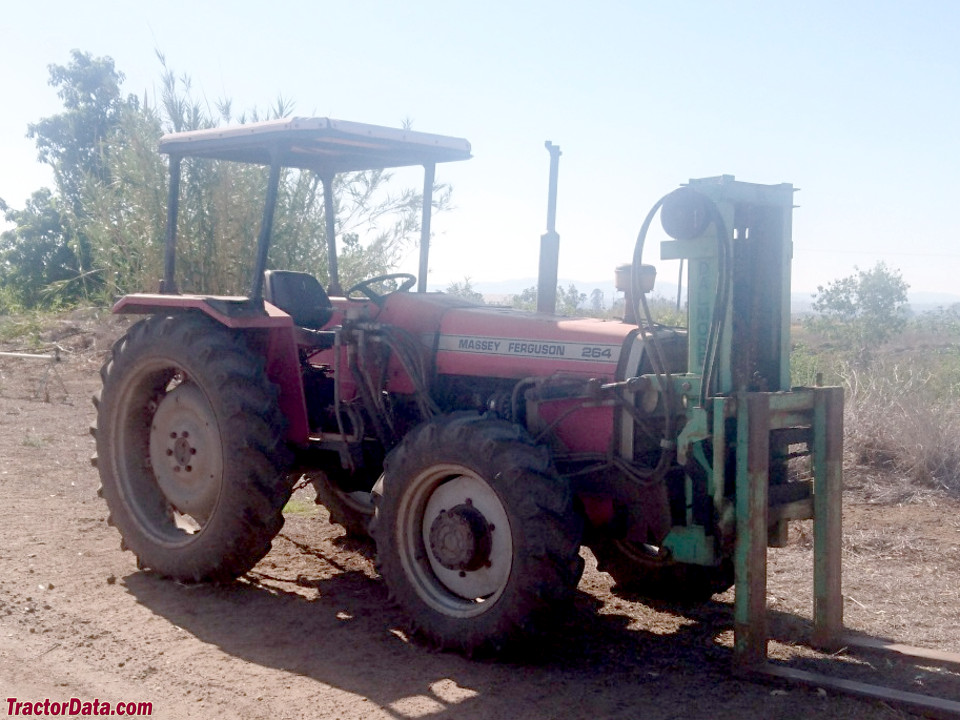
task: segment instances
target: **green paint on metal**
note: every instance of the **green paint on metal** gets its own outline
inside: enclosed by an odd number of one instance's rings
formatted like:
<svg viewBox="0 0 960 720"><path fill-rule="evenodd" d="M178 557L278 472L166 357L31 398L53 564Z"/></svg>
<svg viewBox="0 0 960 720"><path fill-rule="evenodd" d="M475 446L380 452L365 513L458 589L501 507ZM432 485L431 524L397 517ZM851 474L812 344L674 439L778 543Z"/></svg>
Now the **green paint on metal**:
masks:
<svg viewBox="0 0 960 720"><path fill-rule="evenodd" d="M698 443L710 437L710 431L707 413L705 409L696 407L690 409L687 414L688 419L677 439L677 453L678 463L684 467L688 462L690 452L694 443ZM709 470L709 465L703 466Z"/></svg>
<svg viewBox="0 0 960 720"><path fill-rule="evenodd" d="M661 243L661 259L687 259L688 299L687 373L672 374L673 394L686 418L676 438L678 463L692 474L705 469L707 483L693 482L689 473L683 482L685 507L684 525L673 527L663 544L678 562L712 565L728 555L727 542L733 537L736 578L735 621L735 658L739 664L755 665L766 660L766 573L771 472L779 482L787 445L806 444L811 456L810 470L814 477L814 636L824 641L837 636L842 628L842 597L840 593L840 540L842 465L842 390L836 388L792 389L790 385L790 309L793 188L790 184L764 185L737 182L731 175L689 181L689 188L711 200L716 209L700 236ZM706 492L715 512L713 523L693 511L708 499L694 494ZM709 372L709 393L700 394Z"/></svg>
<svg viewBox="0 0 960 720"><path fill-rule="evenodd" d="M712 238L707 236L689 240L673 240L661 242L660 248L662 260L712 258L716 257L716 241Z"/></svg>
<svg viewBox="0 0 960 720"><path fill-rule="evenodd" d="M710 566L717 564L715 540L712 536L707 535L703 527L695 525L688 526L674 526L663 542L664 546L670 551L672 559L683 563Z"/></svg>
<svg viewBox="0 0 960 720"><path fill-rule="evenodd" d="M713 321L718 271L716 257L690 259L688 263L688 369L699 373L704 365L710 331Z"/></svg>
<svg viewBox="0 0 960 720"><path fill-rule="evenodd" d="M725 460L727 452L727 443L726 422L728 398L713 398L712 403L712 436L714 452L714 459L711 476L711 486L708 491L712 494L714 506L719 517L723 519L723 511L728 503L724 500L724 495L726 483L725 466Z"/></svg>
<svg viewBox="0 0 960 720"><path fill-rule="evenodd" d="M813 458L814 480L814 642L822 647L833 648L840 643L843 620L843 608L841 583L843 394L842 389L834 387L815 390Z"/></svg>
<svg viewBox="0 0 960 720"><path fill-rule="evenodd" d="M737 513L735 555L736 586L735 607L735 655L739 663L749 665L765 661L767 652L766 607L766 566L770 445L770 396L766 393L743 393L737 397L737 448L736 507Z"/></svg>

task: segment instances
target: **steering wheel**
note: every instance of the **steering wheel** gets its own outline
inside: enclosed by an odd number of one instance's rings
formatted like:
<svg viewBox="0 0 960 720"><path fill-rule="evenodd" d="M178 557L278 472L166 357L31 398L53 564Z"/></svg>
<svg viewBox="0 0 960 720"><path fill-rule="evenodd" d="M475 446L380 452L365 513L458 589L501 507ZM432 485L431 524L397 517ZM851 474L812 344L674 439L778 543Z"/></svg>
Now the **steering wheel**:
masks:
<svg viewBox="0 0 960 720"><path fill-rule="evenodd" d="M410 290L417 281L416 276L409 273L392 273L378 276L362 281L349 288L345 293L346 299L354 301L363 301L365 297L380 306L387 296L395 292L405 292ZM400 279L404 280L397 289L383 294L377 293L372 287L378 283ZM364 297L357 297L357 292Z"/></svg>

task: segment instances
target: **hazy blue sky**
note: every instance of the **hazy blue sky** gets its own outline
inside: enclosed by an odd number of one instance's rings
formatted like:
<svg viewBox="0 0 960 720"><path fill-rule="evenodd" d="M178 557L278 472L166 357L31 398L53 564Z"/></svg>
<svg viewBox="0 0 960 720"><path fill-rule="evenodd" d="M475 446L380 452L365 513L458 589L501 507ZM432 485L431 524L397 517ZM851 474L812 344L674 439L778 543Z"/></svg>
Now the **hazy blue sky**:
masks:
<svg viewBox="0 0 960 720"><path fill-rule="evenodd" d="M471 276L476 282L534 276L546 218L547 138L562 147L557 228L561 236L561 276L590 281L610 278L614 265L630 260L635 235L646 212L658 198L689 178L729 174L748 181L796 185L794 287L804 291L883 260L901 272L914 291L960 292L957 205L960 156L960 2L640 2L325 2L127 2L8 2L0 19L5 106L0 116L0 196L17 208L34 189L51 181L25 134L27 124L60 110L54 89L48 86L47 64L66 64L73 48L112 58L126 77L124 91L153 96L161 73L156 48L212 102L228 96L237 108L266 107L280 95L295 101L295 112L397 126L409 117L415 129L469 138L475 158L438 169L438 179L454 184L456 210L435 220L431 286ZM674 280L675 266L664 262L660 276Z"/></svg>

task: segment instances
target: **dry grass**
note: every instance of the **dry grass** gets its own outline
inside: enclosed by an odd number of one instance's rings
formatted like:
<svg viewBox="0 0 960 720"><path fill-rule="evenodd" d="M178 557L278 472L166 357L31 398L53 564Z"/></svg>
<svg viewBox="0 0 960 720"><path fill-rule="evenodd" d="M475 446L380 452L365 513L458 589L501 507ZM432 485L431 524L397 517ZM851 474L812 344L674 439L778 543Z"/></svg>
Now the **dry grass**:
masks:
<svg viewBox="0 0 960 720"><path fill-rule="evenodd" d="M860 348L823 336L808 327L794 326L791 330L794 344L790 363L794 385L837 384L845 388L845 483L867 501L881 503L920 502L947 494L960 498L960 324L942 313L915 317L904 331L881 345Z"/></svg>
<svg viewBox="0 0 960 720"><path fill-rule="evenodd" d="M960 496L960 409L952 392L944 393L933 372L910 362L898 362L886 358L873 361L865 370L849 363L840 372L846 391L845 432L845 464L859 484L874 494L886 495L887 500L896 501L932 490L939 490ZM885 487L874 487L880 479ZM898 478L891 487L890 478Z"/></svg>
<svg viewBox="0 0 960 720"><path fill-rule="evenodd" d="M844 534L842 544L844 554L852 558L878 558L884 561L890 560L920 562L930 559L927 547L922 538L909 533L892 533L886 528L857 528Z"/></svg>

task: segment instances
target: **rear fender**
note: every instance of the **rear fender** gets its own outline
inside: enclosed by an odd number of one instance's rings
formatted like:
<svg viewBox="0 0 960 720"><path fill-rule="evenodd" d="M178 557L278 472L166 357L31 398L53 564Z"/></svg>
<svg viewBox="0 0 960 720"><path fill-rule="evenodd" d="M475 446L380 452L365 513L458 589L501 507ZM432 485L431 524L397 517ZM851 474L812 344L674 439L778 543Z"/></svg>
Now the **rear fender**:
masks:
<svg viewBox="0 0 960 720"><path fill-rule="evenodd" d="M261 330L266 332L267 342L262 345L267 376L279 389L279 406L287 421L286 440L297 445L307 444L309 437L309 428L304 391L293 321L288 314L265 301L262 306L242 297L224 297L192 295L135 294L123 297L114 306L112 312L120 314L173 314L189 312L201 312L222 325L238 331Z"/></svg>

